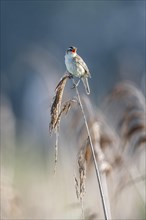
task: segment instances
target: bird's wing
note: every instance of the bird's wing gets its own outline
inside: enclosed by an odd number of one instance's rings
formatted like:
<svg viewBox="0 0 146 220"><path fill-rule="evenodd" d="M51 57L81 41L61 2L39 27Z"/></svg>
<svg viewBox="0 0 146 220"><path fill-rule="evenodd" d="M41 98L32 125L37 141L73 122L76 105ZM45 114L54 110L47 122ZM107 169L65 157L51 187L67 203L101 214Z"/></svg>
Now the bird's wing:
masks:
<svg viewBox="0 0 146 220"><path fill-rule="evenodd" d="M76 63L80 64L85 70L89 78L90 76L91 78L91 75L88 68L86 64L83 60L79 55L77 55L72 59L74 59Z"/></svg>

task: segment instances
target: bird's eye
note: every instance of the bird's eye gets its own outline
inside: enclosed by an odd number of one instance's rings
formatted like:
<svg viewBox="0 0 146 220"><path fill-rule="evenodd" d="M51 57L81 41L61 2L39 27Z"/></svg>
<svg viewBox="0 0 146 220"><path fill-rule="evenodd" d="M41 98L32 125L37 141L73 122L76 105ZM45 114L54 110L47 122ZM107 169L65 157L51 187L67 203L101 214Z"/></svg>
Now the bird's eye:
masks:
<svg viewBox="0 0 146 220"><path fill-rule="evenodd" d="M73 47L69 47L67 50L67 51L74 52L75 52L75 48Z"/></svg>

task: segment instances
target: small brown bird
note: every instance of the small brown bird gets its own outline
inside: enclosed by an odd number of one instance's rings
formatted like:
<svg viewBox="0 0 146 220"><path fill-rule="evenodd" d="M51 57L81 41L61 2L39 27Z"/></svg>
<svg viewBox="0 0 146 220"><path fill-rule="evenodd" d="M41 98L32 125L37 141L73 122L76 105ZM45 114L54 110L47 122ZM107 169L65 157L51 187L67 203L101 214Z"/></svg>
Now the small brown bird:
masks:
<svg viewBox="0 0 146 220"><path fill-rule="evenodd" d="M82 79L86 92L89 96L90 93L90 90L88 80L88 78L91 78L91 75L88 68L86 64L83 60L77 53L77 48L72 46L70 47L66 50L65 59L65 64L67 69L69 73L73 76L80 77L78 78Z"/></svg>

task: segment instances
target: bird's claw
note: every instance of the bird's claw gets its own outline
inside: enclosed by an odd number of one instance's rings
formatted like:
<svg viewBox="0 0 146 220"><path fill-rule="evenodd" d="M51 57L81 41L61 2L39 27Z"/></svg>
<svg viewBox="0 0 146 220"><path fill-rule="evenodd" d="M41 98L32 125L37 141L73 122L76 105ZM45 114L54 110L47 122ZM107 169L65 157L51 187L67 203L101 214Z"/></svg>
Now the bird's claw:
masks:
<svg viewBox="0 0 146 220"><path fill-rule="evenodd" d="M73 83L73 85L72 89L74 89L76 86L77 88L80 82L80 78L79 81L77 83Z"/></svg>
<svg viewBox="0 0 146 220"><path fill-rule="evenodd" d="M72 79L73 77L73 75L69 73L69 79Z"/></svg>
<svg viewBox="0 0 146 220"><path fill-rule="evenodd" d="M73 82L73 87L70 89L73 89L78 86L74 83Z"/></svg>

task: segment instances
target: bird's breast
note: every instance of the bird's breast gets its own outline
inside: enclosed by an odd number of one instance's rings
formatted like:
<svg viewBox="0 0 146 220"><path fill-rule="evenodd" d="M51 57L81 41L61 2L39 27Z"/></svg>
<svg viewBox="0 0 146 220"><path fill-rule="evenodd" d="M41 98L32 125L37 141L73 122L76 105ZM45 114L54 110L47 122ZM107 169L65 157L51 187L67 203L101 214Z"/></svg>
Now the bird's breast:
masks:
<svg viewBox="0 0 146 220"><path fill-rule="evenodd" d="M78 66L74 59L69 57L69 59L66 55L65 57L65 64L68 71L69 72L73 75L77 77L81 77L84 73L85 71L83 67L79 65Z"/></svg>
<svg viewBox="0 0 146 220"><path fill-rule="evenodd" d="M65 57L65 62L67 70L72 74L75 72L76 66L72 58Z"/></svg>

